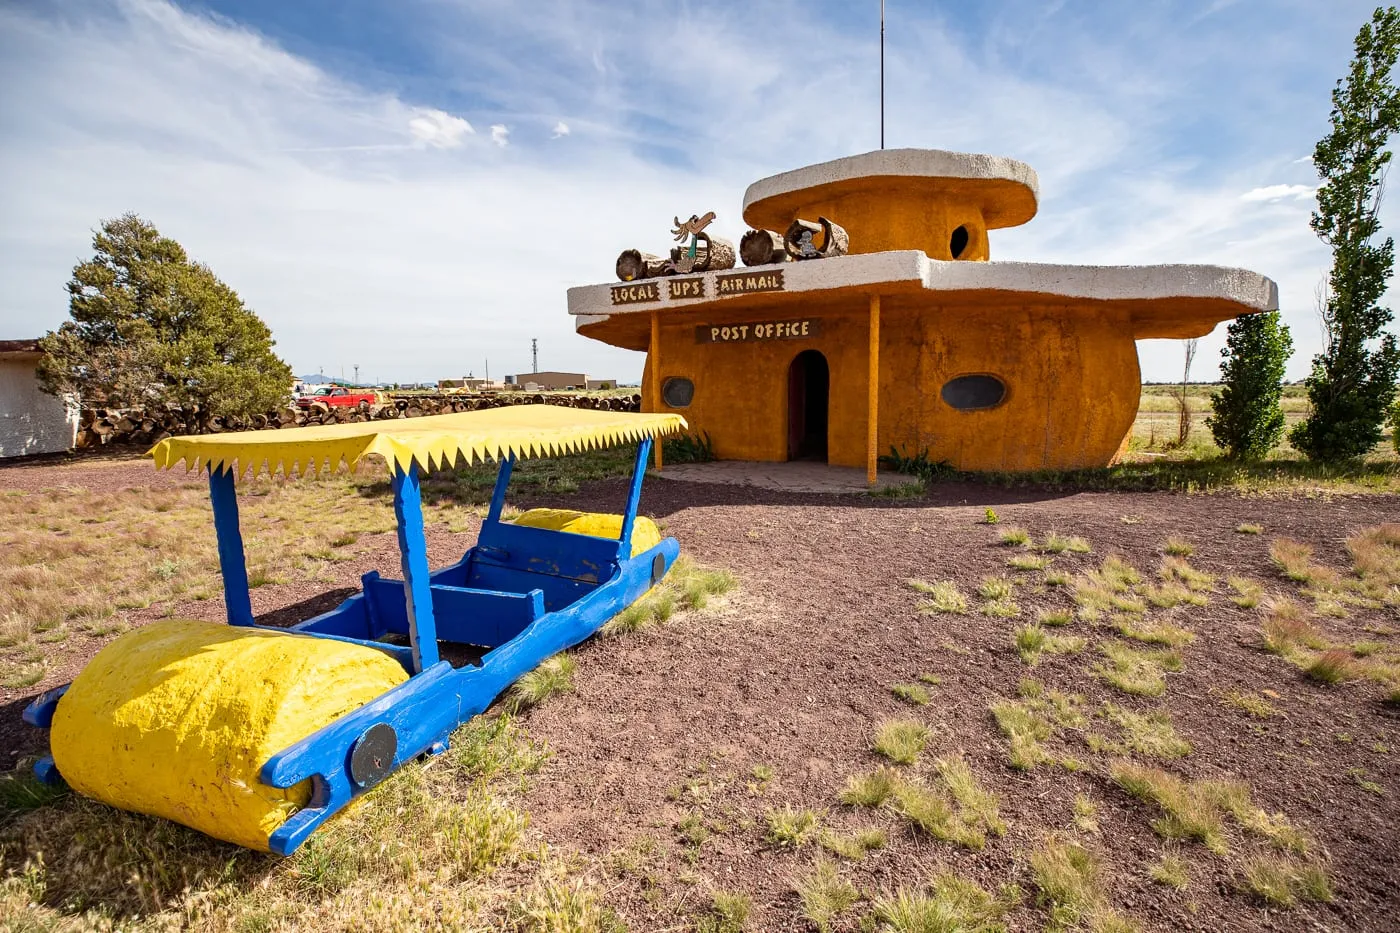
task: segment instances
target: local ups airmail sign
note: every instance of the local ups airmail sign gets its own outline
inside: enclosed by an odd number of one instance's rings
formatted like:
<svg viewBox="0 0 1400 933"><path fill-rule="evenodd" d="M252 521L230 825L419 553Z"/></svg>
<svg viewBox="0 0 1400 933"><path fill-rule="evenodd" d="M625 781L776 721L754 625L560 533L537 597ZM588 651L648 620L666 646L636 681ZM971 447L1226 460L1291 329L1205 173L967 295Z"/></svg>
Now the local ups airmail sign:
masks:
<svg viewBox="0 0 1400 933"><path fill-rule="evenodd" d="M821 319L799 319L792 320L720 325L700 325L696 327L696 343L726 343L794 339L818 336L820 332Z"/></svg>
<svg viewBox="0 0 1400 933"><path fill-rule="evenodd" d="M611 287L611 304L618 305L661 301L661 296L658 281L653 280Z"/></svg>

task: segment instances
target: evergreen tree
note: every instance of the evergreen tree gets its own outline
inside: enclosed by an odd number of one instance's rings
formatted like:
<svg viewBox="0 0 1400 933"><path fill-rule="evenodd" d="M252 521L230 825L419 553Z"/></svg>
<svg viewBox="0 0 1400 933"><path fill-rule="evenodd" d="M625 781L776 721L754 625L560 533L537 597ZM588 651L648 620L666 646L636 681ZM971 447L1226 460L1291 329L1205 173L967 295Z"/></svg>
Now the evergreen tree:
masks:
<svg viewBox="0 0 1400 933"><path fill-rule="evenodd" d="M1262 459L1283 437L1285 418L1280 402L1286 363L1292 352L1291 334L1277 311L1242 315L1229 325L1226 347L1222 349L1222 389L1212 398L1213 415L1206 420L1216 442L1231 459L1249 460Z"/></svg>
<svg viewBox="0 0 1400 933"><path fill-rule="evenodd" d="M1395 259L1393 239L1373 243L1380 228L1378 214L1385 172L1392 155L1386 148L1389 136L1400 127L1400 94L1390 77L1400 50L1400 12L1391 7L1377 9L1355 39L1355 56L1348 74L1332 91L1331 132L1315 148L1314 163L1323 182L1317 193L1318 207L1311 220L1312 229L1333 249L1333 264L1321 313L1326 337L1325 351L1317 356L1307 383L1312 412L1289 436L1293 445L1314 460L1337 460L1365 455L1380 439L1382 426L1395 394L1400 355L1394 335L1384 332L1393 314L1379 304Z"/></svg>
<svg viewBox="0 0 1400 933"><path fill-rule="evenodd" d="M105 222L93 238L94 258L75 267L69 286L71 319L39 341L46 354L37 371L42 387L53 395L75 397L85 406L126 407L171 403L220 415L247 415L278 407L289 396L291 369L275 355L270 330L207 266L190 261L179 243L161 236L154 226L132 214Z"/></svg>

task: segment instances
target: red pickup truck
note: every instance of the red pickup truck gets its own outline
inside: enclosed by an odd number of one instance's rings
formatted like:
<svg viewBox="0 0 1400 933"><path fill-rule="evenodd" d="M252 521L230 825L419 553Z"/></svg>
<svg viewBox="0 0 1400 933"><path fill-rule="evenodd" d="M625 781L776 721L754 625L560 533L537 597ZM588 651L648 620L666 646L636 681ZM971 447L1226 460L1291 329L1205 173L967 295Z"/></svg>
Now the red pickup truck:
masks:
<svg viewBox="0 0 1400 933"><path fill-rule="evenodd" d="M304 409L309 409L318 404L330 407L358 407L364 411L380 403L377 392L367 392L353 391L344 387L332 386L318 389L313 394L301 396L296 399L297 406Z"/></svg>

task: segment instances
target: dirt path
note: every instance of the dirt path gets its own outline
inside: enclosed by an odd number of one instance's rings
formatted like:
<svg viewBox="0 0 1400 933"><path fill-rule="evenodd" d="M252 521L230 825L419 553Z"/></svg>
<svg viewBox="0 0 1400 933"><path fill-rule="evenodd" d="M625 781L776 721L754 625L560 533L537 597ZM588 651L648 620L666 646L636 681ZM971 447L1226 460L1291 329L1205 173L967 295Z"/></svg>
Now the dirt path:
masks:
<svg viewBox="0 0 1400 933"><path fill-rule="evenodd" d="M812 862L812 853L780 851L764 842L764 812L785 805L815 808L840 830L876 824L890 828L891 845L849 869L857 886L870 891L917 883L942 866L993 889L1013 877L1026 889L1026 859L1047 831L1070 828L1076 793L1097 802L1099 831L1088 844L1108 862L1114 904L1154 929L1388 929L1400 900L1400 806L1400 721L1374 701L1375 686L1320 687L1257 647L1258 616L1218 596L1185 617L1200 639L1188 649L1185 671L1172 676L1164 704L1196 752L1172 767L1189 777L1241 776L1251 783L1257 803L1312 828L1331 856L1339 892L1335 906L1282 913L1248 905L1224 863L1197 846L1178 847L1191 863L1192 884L1180 894L1149 882L1144 869L1164 848L1149 826L1150 813L1094 770L1013 772L988 707L1030 673L1047 684L1085 695L1091 708L1106 700L1143 709L1086 674L1092 656L1046 658L1031 672L1013 650L1013 632L1040 608L1066 606L1065 595L1019 593L1020 619L919 615L904 578L955 579L969 592L984 575L1003 573L1007 552L982 514L992 504L1005 524L1088 537L1096 554L1056 559L1066 569L1085 569L1115 551L1150 573L1168 533L1196 543L1193 564L1218 576L1248 574L1282 592L1267 555L1269 537L1285 534L1313 544L1324 561L1343 562L1342 539L1361 526L1400 519L1400 499L1272 500L1160 495L1086 494L1046 497L973 486L942 486L931 501L884 503L855 499L766 496L747 490L662 482L649 487L647 503L698 560L736 570L743 590L723 614L698 617L631 641L594 642L582 647L579 694L533 714L529 730L548 741L556 756L533 793L529 812L550 841L629 865L637 852L646 869L622 873L619 883L643 929L668 929L678 904L703 909L710 888L743 890L754 897L760 929L790 928L798 914L791 881ZM836 803L844 779L878 764L868 745L876 722L913 713L935 733L925 758L959 750L1001 798L1009 832L977 853L917 838L891 820L857 813ZM1259 725L1218 699L1226 689L1274 690L1282 716ZM889 686L923 672L942 677L930 706L913 710L890 695ZM691 812L714 824L710 838L690 857L675 828ZM1360 615L1327 626L1338 639L1377 638L1363 627L1380 619ZM1359 767L1388 791L1384 798L1361 789L1350 769ZM1024 907L1013 914L1014 928L1038 928L1044 917ZM772 767L772 783L754 788L753 765ZM1263 536L1236 534L1240 523L1264 524ZM663 879L661 899L649 890L648 875Z"/></svg>

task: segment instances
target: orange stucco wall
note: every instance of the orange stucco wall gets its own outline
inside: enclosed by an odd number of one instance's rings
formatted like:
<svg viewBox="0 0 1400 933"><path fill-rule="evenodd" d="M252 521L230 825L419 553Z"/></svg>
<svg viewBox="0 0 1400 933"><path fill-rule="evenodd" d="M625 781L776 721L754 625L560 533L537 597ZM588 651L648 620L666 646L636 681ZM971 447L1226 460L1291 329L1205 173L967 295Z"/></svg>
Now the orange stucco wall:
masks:
<svg viewBox="0 0 1400 933"><path fill-rule="evenodd" d="M1138 404L1140 372L1128 314L1097 307L1020 307L990 302L983 308L940 309L921 297L886 298L881 314L878 449L882 455L894 447L971 470L1021 470L1099 466L1114 460L1131 428ZM814 348L826 356L830 373L828 460L833 464L860 467L866 464L868 303L851 295L840 301L814 302L800 315L690 313L662 316L659 376L689 378L696 384L692 405L680 410L695 431L709 432L720 459L787 460L788 368L801 351ZM821 318L821 334L814 338L737 343L697 343L695 326L797 317ZM996 375L1007 385L1007 397L995 408L971 412L957 411L941 399L941 388L950 378L976 372ZM654 378L653 361L648 360L645 379Z"/></svg>
<svg viewBox="0 0 1400 933"><path fill-rule="evenodd" d="M845 228L850 236L849 253L860 254L899 249L920 249L933 259L989 260L990 252L986 226L980 206L974 202L951 200L940 194L898 193L859 191L805 204L787 222L798 217L809 220L824 216ZM969 235L969 243L958 258L951 254L950 243L953 230L964 225Z"/></svg>

